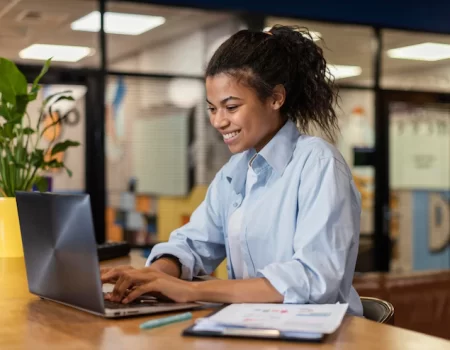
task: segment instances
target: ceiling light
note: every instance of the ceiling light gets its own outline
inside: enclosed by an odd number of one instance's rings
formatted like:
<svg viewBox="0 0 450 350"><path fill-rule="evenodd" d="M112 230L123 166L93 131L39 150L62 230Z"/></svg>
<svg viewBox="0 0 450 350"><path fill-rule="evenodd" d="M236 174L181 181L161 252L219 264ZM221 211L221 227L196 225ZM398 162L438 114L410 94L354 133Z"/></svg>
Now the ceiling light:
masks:
<svg viewBox="0 0 450 350"><path fill-rule="evenodd" d="M43 44L34 44L18 52L19 56L23 59L46 60L52 57L52 61L72 62L76 62L87 56L91 55L93 52L92 48L77 46L51 45Z"/></svg>
<svg viewBox="0 0 450 350"><path fill-rule="evenodd" d="M336 80L350 77L359 76L362 72L362 71L361 67L357 66L341 65L329 65L327 66L330 72Z"/></svg>
<svg viewBox="0 0 450 350"><path fill-rule="evenodd" d="M105 27L105 32L111 34L135 35L139 35L165 23L165 17L144 15L120 13L106 12L104 17ZM100 32L100 15L99 11L94 11L75 21L71 25L71 29L77 31Z"/></svg>
<svg viewBox="0 0 450 350"><path fill-rule="evenodd" d="M387 51L388 56L392 58L403 59L415 60L430 61L434 61L446 59L450 58L450 45L446 44L435 43L429 42L425 43L393 49Z"/></svg>
<svg viewBox="0 0 450 350"><path fill-rule="evenodd" d="M309 32L314 42L315 41L321 40L321 34L320 32L310 31ZM265 27L263 31L266 32L271 31L269 30L273 27Z"/></svg>

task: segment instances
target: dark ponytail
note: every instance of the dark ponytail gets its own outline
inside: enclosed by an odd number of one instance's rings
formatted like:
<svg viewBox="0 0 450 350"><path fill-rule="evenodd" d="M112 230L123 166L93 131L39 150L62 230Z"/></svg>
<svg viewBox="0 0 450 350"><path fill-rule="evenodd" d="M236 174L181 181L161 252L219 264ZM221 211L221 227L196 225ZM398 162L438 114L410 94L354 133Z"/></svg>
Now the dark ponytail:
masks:
<svg viewBox="0 0 450 350"><path fill-rule="evenodd" d="M206 70L206 77L222 73L228 74L246 83L255 90L259 97L263 101L271 95L275 86L279 84L283 85L286 91L286 100L281 109L281 114L297 123L301 131L306 133L314 126L319 127L330 140L334 141L335 132L338 128L337 118L334 108L337 98L337 90L334 84L334 80L327 68L322 49L314 42L308 30L296 27L276 25L267 33L242 30L232 36L220 46L211 59Z"/></svg>

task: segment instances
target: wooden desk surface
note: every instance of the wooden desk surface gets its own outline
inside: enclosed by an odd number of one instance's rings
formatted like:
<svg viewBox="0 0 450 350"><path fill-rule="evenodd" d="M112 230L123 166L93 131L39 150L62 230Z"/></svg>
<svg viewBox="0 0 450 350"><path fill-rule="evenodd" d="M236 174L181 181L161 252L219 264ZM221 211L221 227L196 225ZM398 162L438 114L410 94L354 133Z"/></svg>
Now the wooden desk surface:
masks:
<svg viewBox="0 0 450 350"><path fill-rule="evenodd" d="M182 330L192 324L193 320L149 330L142 331L138 328L140 323L153 317L145 316L119 320L109 320L51 302L41 300L28 292L24 263L23 259L10 259L0 259L0 349L43 349L47 350L56 349L130 349L175 350L194 349L198 350L251 349L265 349L269 350L288 349L338 349L342 350L399 349L405 350L412 349L422 350L427 349L450 349L450 342L445 340L355 317L346 317L342 326L336 333L328 337L324 343L319 344L305 343L301 344L267 340L253 340L189 337L181 337ZM144 260L136 255L129 258L116 260L107 264L122 264L143 265ZM211 311L205 310L194 312L194 318L202 317Z"/></svg>

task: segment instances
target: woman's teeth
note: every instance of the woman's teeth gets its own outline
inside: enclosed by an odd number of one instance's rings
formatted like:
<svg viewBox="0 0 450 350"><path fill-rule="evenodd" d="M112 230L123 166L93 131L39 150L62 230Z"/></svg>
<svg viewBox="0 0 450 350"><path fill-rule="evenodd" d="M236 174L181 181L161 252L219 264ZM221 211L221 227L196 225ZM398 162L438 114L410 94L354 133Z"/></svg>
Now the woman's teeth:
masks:
<svg viewBox="0 0 450 350"><path fill-rule="evenodd" d="M225 140L230 139L236 136L241 132L239 131L235 132L233 132L228 134L224 134L223 137Z"/></svg>

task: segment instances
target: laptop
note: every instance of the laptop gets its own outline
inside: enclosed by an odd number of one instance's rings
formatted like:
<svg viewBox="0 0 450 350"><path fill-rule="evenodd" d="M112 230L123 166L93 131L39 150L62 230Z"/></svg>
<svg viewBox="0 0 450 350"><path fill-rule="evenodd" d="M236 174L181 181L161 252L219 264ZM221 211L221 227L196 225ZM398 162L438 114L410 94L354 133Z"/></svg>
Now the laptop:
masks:
<svg viewBox="0 0 450 350"><path fill-rule="evenodd" d="M94 314L109 318L115 318L133 315L150 314L195 308L201 305L197 303L177 303L169 301L164 301L151 296L145 296L128 305L104 300L103 286L100 277L100 270L89 196L85 194L63 194L32 192L16 192L16 198L20 224L29 291L34 294L44 299L70 306Z"/></svg>

